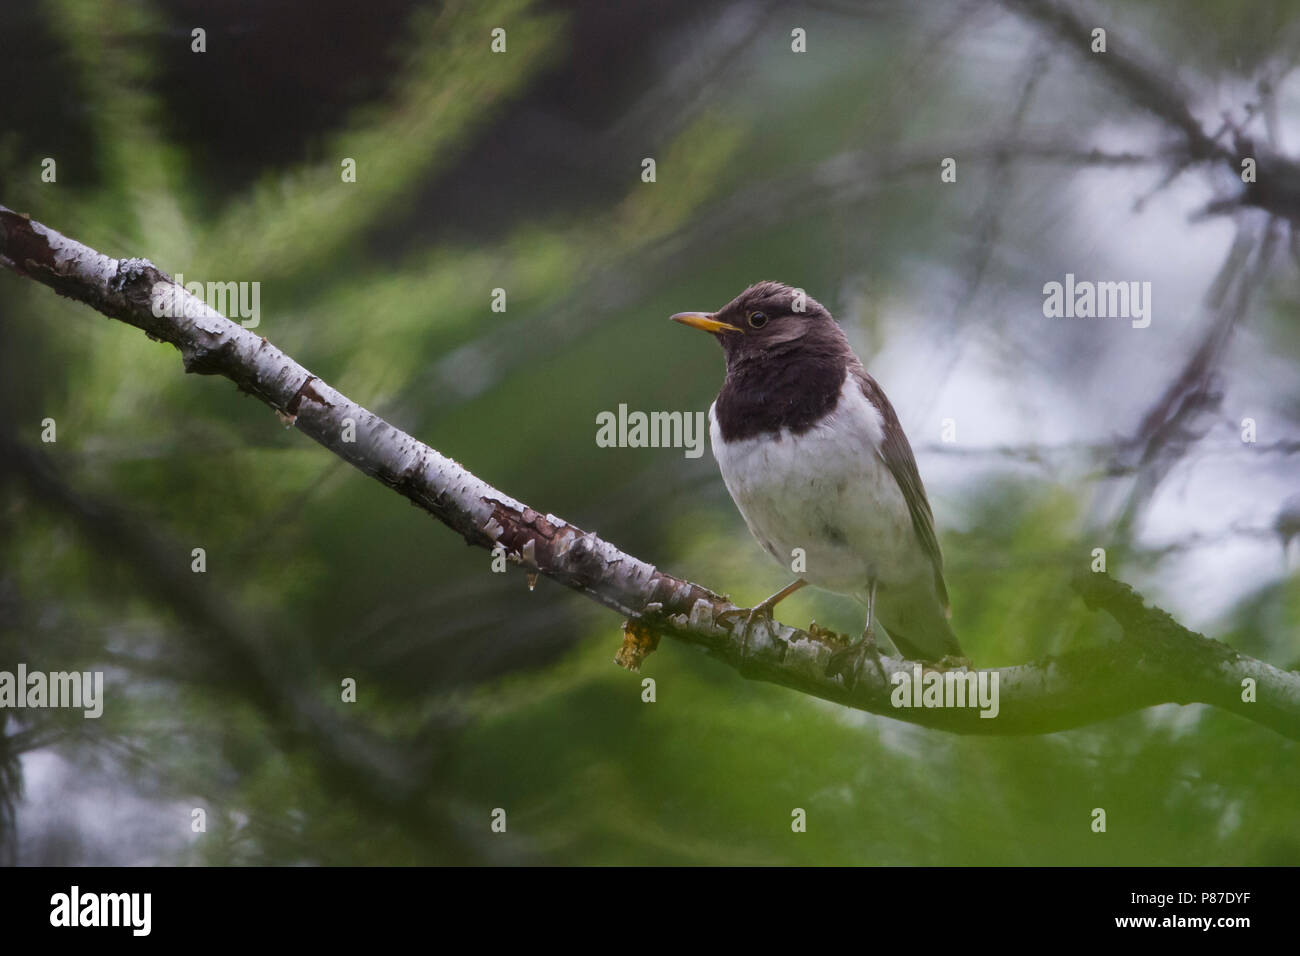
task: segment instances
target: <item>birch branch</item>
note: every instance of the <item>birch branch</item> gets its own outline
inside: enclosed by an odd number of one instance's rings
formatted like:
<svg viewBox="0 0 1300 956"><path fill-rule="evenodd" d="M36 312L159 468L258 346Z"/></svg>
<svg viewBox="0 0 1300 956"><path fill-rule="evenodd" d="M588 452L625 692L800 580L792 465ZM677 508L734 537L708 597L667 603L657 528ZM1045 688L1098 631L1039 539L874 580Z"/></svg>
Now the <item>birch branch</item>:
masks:
<svg viewBox="0 0 1300 956"><path fill-rule="evenodd" d="M867 666L853 688L825 673L829 658L847 639L821 630L808 631L761 620L744 640L744 616L722 595L662 571L558 517L533 510L344 396L266 340L189 296L146 259L112 259L0 205L0 264L178 348L186 372L222 375L278 412L307 436L425 510L476 547L501 548L528 573L545 575L627 618L631 643L645 649L659 633L701 648L749 678L777 684L850 707L956 733L992 735L1043 734L1076 727L1164 703L1203 703L1229 710L1294 739L1300 739L1300 674L1284 671L1187 630L1160 609L1148 608L1130 588L1103 575L1083 575L1073 585L1090 607L1107 611L1124 630L1121 641L1027 664L979 672L997 680L1000 702L997 717L988 720L974 707L895 707L895 675L917 675L920 663L882 655L879 669ZM170 286L185 307L180 315L154 315L153 294L159 283ZM1246 679L1255 681L1255 703L1242 700Z"/></svg>

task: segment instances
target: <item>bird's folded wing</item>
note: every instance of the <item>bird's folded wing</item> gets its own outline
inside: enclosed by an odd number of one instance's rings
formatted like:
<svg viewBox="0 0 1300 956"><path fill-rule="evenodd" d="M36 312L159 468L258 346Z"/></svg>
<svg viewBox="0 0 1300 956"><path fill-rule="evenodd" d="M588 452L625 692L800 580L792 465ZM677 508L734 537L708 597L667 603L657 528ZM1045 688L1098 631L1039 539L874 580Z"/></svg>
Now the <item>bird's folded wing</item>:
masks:
<svg viewBox="0 0 1300 956"><path fill-rule="evenodd" d="M950 613L950 604L942 571L942 555L934 527L934 518L919 473L915 457L895 411L879 385L862 367L851 370L857 380L866 398L879 409L883 424L883 437L879 450L883 460L899 486L907 503L914 530L922 548L934 567L934 579L937 595L946 613Z"/></svg>

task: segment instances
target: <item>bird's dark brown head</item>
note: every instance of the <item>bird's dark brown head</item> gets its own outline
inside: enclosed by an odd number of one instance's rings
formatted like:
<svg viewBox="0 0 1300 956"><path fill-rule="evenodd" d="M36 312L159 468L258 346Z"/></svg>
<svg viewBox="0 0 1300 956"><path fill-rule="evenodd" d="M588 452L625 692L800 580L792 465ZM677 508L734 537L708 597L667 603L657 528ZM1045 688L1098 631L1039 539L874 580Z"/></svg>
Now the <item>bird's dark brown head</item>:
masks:
<svg viewBox="0 0 1300 956"><path fill-rule="evenodd" d="M726 377L714 408L725 441L788 429L800 434L834 407L849 370L860 365L840 327L820 303L798 290L776 282L762 282L750 287L715 313L677 313L672 319L712 334L721 342L726 358Z"/></svg>
<svg viewBox="0 0 1300 956"><path fill-rule="evenodd" d="M787 361L796 356L803 358L824 358L841 357L850 352L845 336L826 308L801 290L774 281L764 281L751 286L722 308L713 313L687 312L672 315L673 320L713 334L723 347L729 370L741 365Z"/></svg>

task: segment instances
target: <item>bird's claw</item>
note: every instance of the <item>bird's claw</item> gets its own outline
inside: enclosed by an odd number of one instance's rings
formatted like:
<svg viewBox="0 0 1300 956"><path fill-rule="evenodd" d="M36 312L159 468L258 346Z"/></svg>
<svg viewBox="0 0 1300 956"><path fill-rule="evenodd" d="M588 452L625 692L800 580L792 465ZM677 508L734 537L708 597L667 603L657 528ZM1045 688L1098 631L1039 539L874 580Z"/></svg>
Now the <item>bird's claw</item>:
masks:
<svg viewBox="0 0 1300 956"><path fill-rule="evenodd" d="M774 618L772 604L766 601L747 609L738 607L722 611L718 616L719 619L737 616L741 614L746 614L745 624L742 633L742 643L741 656L743 661L748 658L748 645L751 633L756 621L761 618L766 618L770 623Z"/></svg>
<svg viewBox="0 0 1300 956"><path fill-rule="evenodd" d="M869 631L863 635L862 639L848 647L834 652L830 656L826 669L826 677L842 676L846 687L851 690L855 687L859 679L863 663L867 658L871 658L882 681L885 679L883 667L880 660L880 653L874 639L874 635Z"/></svg>

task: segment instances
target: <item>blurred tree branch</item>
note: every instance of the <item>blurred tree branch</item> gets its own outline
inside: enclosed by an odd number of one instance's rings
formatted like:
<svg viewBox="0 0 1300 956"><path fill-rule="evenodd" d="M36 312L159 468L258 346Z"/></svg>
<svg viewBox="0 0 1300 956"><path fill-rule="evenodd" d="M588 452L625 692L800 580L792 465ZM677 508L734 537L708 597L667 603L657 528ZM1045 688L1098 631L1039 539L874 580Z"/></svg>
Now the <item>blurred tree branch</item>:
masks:
<svg viewBox="0 0 1300 956"><path fill-rule="evenodd" d="M1144 46L1118 33L1106 13L1080 2L1062 3L1052 0L1000 0L1004 6L1034 24L1082 60L1096 68L1131 103L1152 113L1175 132L1181 141L1181 155L1170 174L1170 180L1188 166L1199 163L1224 163L1234 178L1240 176L1242 158L1255 158L1259 172L1256 181L1244 184L1240 195L1212 202L1205 212L1228 212L1240 206L1254 206L1292 222L1300 222L1300 163L1275 148L1251 141L1230 117L1211 135L1189 107L1190 94L1173 78L1177 71L1145 61L1139 52ZM1091 54L1089 44L1092 29L1104 26L1109 37L1105 54ZM1273 80L1264 75L1260 84L1262 104L1266 107ZM1261 112L1259 104L1246 107L1247 120ZM1233 136L1230 146L1221 141L1228 132Z"/></svg>
<svg viewBox="0 0 1300 956"><path fill-rule="evenodd" d="M187 372L223 375L341 458L405 496L475 545L504 553L531 574L543 574L627 617L635 629L654 631L700 647L749 678L772 682L858 709L959 733L997 735L1050 733L1168 702L1209 704L1232 711L1294 739L1300 739L1300 674L1284 671L1187 630L1161 610L1146 607L1138 595L1105 575L1083 574L1072 583L1090 608L1105 610L1122 627L1123 640L1029 664L997 669L1002 705L997 719L982 719L977 708L894 708L892 674L912 672L917 663L883 656L878 672L869 667L852 689L824 674L829 657L845 640L822 630L804 631L773 622L758 624L745 644L743 617L726 597L659 570L559 518L534 511L348 399L261 337L191 298L146 259L112 259L0 205L0 264L177 347ZM152 306L156 288L173 289L185 315L155 315ZM1257 702L1243 702L1243 681L1255 680Z"/></svg>
<svg viewBox="0 0 1300 956"><path fill-rule="evenodd" d="M1118 521L1118 529L1127 535L1142 510L1178 460L1204 436L1207 427L1200 424L1221 409L1222 393L1216 382L1216 372L1236 327L1243 322L1258 291L1264 288L1280 238L1277 219L1269 218L1261 240L1241 229L1209 293L1211 320L1202 334L1201 342L1143 418L1125 453L1137 478Z"/></svg>

